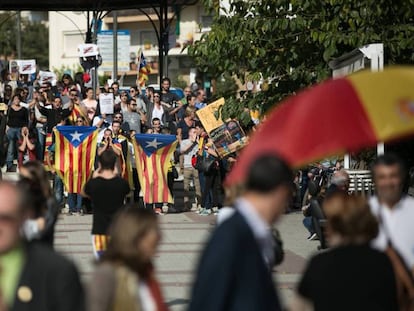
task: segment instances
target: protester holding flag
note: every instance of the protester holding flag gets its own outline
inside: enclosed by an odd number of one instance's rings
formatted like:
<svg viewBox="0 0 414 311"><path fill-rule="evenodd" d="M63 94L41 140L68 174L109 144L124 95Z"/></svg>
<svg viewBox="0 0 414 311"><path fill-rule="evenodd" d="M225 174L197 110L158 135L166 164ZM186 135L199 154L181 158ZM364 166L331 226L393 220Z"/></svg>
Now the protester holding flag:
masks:
<svg viewBox="0 0 414 311"><path fill-rule="evenodd" d="M114 215L123 206L126 196L130 190L128 183L118 175L115 166L117 160L117 156L113 150L107 148L99 157L99 165L98 169L94 174L93 178L86 183L82 194L87 197L92 201L93 218L92 231L92 241L95 258L99 260L107 248L108 238L108 228Z"/></svg>
<svg viewBox="0 0 414 311"><path fill-rule="evenodd" d="M136 134L133 141L135 150L136 165L139 179L142 188L144 203L146 204L146 208L152 209L154 204L156 204L154 210L158 214L162 214L162 210L161 207L163 203L173 203L173 199L168 186L167 176L170 165L170 160L173 153L176 149L177 142L175 135L143 134Z"/></svg>
<svg viewBox="0 0 414 311"><path fill-rule="evenodd" d="M137 85L140 87L144 87L147 81L148 81L148 76L150 72L151 74L151 67L147 62L142 51L141 52L137 54L140 55L138 61L139 59L139 70L138 74Z"/></svg>
<svg viewBox="0 0 414 311"><path fill-rule="evenodd" d="M98 131L95 127L86 126L87 121L80 117L77 121L78 126L57 126L54 131L55 135L55 168L56 172L63 181L68 194L69 214L80 215L82 212L82 198L80 194L84 185L91 175L95 158L97 137Z"/></svg>
<svg viewBox="0 0 414 311"><path fill-rule="evenodd" d="M72 87L69 92L68 94L69 100L69 107L73 107L71 113L68 118L68 123L71 125L76 125L76 121L78 117L82 117L86 118L87 116L87 110L85 106L81 105L81 103L80 99L78 95L78 91L76 87Z"/></svg>

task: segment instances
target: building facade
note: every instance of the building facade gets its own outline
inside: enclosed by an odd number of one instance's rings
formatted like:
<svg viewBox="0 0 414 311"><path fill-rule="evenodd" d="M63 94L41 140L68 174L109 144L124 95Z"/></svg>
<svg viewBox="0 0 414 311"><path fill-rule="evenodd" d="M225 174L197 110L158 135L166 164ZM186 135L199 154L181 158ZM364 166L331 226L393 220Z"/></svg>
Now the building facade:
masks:
<svg viewBox="0 0 414 311"><path fill-rule="evenodd" d="M188 84L195 81L196 73L191 57L188 56L186 47L195 40L199 39L202 33L209 30L212 20L211 16L207 15L200 3L192 6L173 8L169 8L168 17L171 21L169 29L169 48L168 55L164 63L164 74L172 78L174 84L179 82ZM135 82L136 70L134 63L138 63L141 50L152 69L148 83L158 83L158 40L152 24L147 16L137 10L116 11L117 18L111 13L104 18L99 26L100 30L113 30L115 18L118 30L127 30L130 35L129 53L131 65L129 72L118 72L118 80L123 81L125 85L130 85ZM78 45L84 43L87 29L87 18L85 12L49 12L49 56L51 69L62 69L63 67L75 70L79 63L78 50ZM158 17L151 8L144 12L151 18L154 24L158 26ZM111 76L112 72L105 72L106 75ZM118 45L118 49L123 48Z"/></svg>

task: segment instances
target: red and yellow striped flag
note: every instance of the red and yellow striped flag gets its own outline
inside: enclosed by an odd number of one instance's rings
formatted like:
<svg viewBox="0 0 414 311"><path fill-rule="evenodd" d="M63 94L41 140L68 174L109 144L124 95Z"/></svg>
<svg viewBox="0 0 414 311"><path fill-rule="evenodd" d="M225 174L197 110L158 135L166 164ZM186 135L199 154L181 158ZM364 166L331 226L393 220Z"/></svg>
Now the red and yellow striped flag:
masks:
<svg viewBox="0 0 414 311"><path fill-rule="evenodd" d="M82 126L57 126L54 131L55 137L55 163L54 163L56 172L63 181L67 191L70 193L81 193L83 187L92 174L97 146L97 137L98 131L96 127Z"/></svg>
<svg viewBox="0 0 414 311"><path fill-rule="evenodd" d="M171 157L177 146L176 136L172 135L152 134L136 134L133 141L135 153L137 171L144 197L143 198L145 203L173 203L173 199L168 187L167 176Z"/></svg>
<svg viewBox="0 0 414 311"><path fill-rule="evenodd" d="M47 160L49 156L49 149L50 147L53 143L53 138L52 133L47 133L46 135L45 142L44 159L43 157L45 170L50 171L51 171L51 166L50 168Z"/></svg>
<svg viewBox="0 0 414 311"><path fill-rule="evenodd" d="M69 123L72 125L76 125L76 121L78 117L82 116L85 120L89 120L88 119L87 115L84 114L82 110L78 104L74 104L71 113L68 118Z"/></svg>
<svg viewBox="0 0 414 311"><path fill-rule="evenodd" d="M142 51L141 52L139 60L139 70L138 77L139 85L140 87L144 87L149 78L148 76L151 72L151 68L150 64L148 64L144 55Z"/></svg>

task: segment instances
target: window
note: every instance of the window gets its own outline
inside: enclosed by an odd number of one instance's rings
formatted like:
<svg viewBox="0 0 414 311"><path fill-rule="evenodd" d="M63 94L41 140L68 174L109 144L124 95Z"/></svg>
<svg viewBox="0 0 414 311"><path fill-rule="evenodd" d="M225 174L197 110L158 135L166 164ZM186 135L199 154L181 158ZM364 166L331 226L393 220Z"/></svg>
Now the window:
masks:
<svg viewBox="0 0 414 311"><path fill-rule="evenodd" d="M83 35L77 32L75 33L64 33L63 43L64 53L65 57L77 57L78 55L78 45L83 43Z"/></svg>

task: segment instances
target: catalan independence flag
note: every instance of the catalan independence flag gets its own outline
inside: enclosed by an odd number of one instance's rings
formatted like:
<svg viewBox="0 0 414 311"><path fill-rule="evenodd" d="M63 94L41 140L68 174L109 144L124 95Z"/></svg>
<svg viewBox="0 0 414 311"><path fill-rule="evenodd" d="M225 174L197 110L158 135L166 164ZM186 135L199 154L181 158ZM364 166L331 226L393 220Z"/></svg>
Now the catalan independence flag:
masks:
<svg viewBox="0 0 414 311"><path fill-rule="evenodd" d="M55 169L60 178L63 180L66 190L70 193L81 193L83 187L91 175L94 163L97 146L97 139L98 131L96 127L82 126L57 126L54 131L55 137Z"/></svg>
<svg viewBox="0 0 414 311"><path fill-rule="evenodd" d="M141 52L140 60L139 65L139 71L138 76L139 86L141 87L145 86L146 82L148 79L148 74L151 73L151 67L147 62L145 57L144 56L143 52Z"/></svg>
<svg viewBox="0 0 414 311"><path fill-rule="evenodd" d="M135 153L136 165L139 178L144 197L144 203L173 203L173 199L168 187L167 179L167 175L170 164L171 157L177 146L176 136L172 135L152 134L136 134L133 141Z"/></svg>

